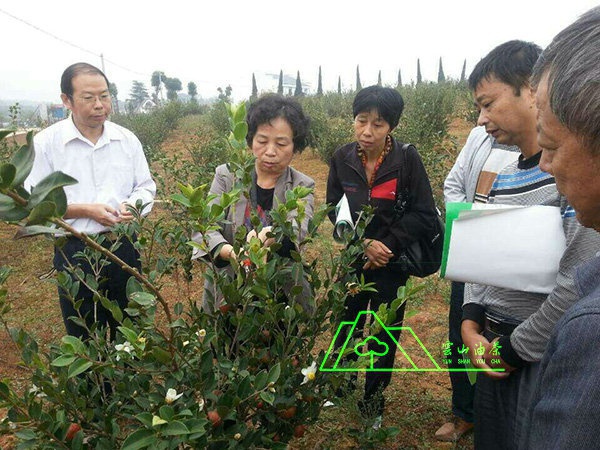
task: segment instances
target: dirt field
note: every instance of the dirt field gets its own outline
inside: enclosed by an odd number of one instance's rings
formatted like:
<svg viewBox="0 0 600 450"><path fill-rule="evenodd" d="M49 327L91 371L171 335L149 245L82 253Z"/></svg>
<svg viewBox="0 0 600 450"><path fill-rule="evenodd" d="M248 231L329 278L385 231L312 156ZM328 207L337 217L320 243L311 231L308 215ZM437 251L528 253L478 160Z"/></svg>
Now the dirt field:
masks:
<svg viewBox="0 0 600 450"><path fill-rule="evenodd" d="M12 305L11 326L23 327L33 333L41 343L58 342L64 330L52 279L40 279L52 268L52 242L44 237L18 241L11 240L16 229L0 224L0 266L9 266L14 269L8 283L9 298ZM450 417L450 386L448 373L423 373L399 372L392 375L392 382L386 393L387 402L383 425L398 427L401 433L381 448L447 449L452 448L467 449L472 447L472 439L469 435L457 444L436 442L433 437L435 430ZM404 326L410 326L436 360L441 361L441 345L447 340L448 284L434 276L424 281L426 285L421 305L408 305L417 312L405 322ZM291 449L334 448L357 448L357 442L349 436L348 429L359 425L344 407L334 407L326 410L317 424L310 428L304 438L291 443ZM25 383L27 373L20 368L18 355L5 330L0 330L0 378L10 380L17 389ZM295 159L292 165L316 180L316 201L323 203L328 169L309 149ZM462 122L454 121L452 131L460 145L464 142L470 127ZM166 150L180 148L180 140L186 138L184 133L178 132L164 146ZM175 299L182 288L173 280L165 292L165 297ZM12 449L11 438L0 438L0 448ZM199 283L192 291L196 295L200 295ZM313 250L307 255L316 257L319 251ZM331 230L324 230L324 235Z"/></svg>

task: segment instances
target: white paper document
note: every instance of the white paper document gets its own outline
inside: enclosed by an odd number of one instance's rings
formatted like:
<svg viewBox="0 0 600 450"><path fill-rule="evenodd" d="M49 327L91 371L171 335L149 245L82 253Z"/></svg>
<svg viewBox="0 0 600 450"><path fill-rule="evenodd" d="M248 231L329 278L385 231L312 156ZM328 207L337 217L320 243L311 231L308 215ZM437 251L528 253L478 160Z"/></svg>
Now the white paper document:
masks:
<svg viewBox="0 0 600 450"><path fill-rule="evenodd" d="M343 235L348 231L354 229L354 224L352 219L352 215L350 210L348 200L345 194L344 194L336 206L336 220L333 234L335 239L339 241L343 240Z"/></svg>
<svg viewBox="0 0 600 450"><path fill-rule="evenodd" d="M471 208L459 211L458 216L451 221L449 244L445 250L447 259L443 277L456 281L476 283L529 292L550 293L555 286L560 260L565 250L566 245L560 208L540 205L526 207L486 204L473 204Z"/></svg>

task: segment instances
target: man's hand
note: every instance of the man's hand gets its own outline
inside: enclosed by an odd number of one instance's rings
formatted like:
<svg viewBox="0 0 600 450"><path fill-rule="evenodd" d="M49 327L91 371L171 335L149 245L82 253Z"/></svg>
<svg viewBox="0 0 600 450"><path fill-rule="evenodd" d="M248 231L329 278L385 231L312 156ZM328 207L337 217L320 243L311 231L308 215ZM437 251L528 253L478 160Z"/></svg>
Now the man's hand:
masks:
<svg viewBox="0 0 600 450"><path fill-rule="evenodd" d="M120 220L123 222L129 222L133 220L134 216L132 212L127 208L131 206L128 203L124 202L120 204Z"/></svg>
<svg viewBox="0 0 600 450"><path fill-rule="evenodd" d="M475 368L488 369L482 373L494 379L503 379L508 377L510 373L504 372L495 372L490 369L501 368L498 365L490 366L491 359L486 358L493 346L481 333L481 328L477 322L468 319L463 321L461 327L461 333L464 345L469 348L469 355L471 362Z"/></svg>
<svg viewBox="0 0 600 450"><path fill-rule="evenodd" d="M378 240L370 239L366 239L363 244L365 257L367 260L362 269L366 270L384 267L394 256L393 252L384 244Z"/></svg>
<svg viewBox="0 0 600 450"><path fill-rule="evenodd" d="M503 360L496 349L494 352L494 348L499 340L499 338L495 338L490 344L484 356L487 365L491 367L496 369L500 368L504 369L507 374L513 371L517 369L510 365Z"/></svg>
<svg viewBox="0 0 600 450"><path fill-rule="evenodd" d="M94 203L92 204L72 204L68 206L64 218L69 219L86 218L91 219L104 226L110 227L122 221L119 211L118 211L109 205L105 204Z"/></svg>

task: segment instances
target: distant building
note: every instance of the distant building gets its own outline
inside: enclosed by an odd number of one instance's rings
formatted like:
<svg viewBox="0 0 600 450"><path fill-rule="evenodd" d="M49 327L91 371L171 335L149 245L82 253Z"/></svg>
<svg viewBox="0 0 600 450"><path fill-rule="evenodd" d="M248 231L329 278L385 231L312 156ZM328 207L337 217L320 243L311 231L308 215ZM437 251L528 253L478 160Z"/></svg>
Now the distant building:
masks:
<svg viewBox="0 0 600 450"><path fill-rule="evenodd" d="M67 116L67 108L62 104L53 104L47 106L47 118L48 124L52 124L61 120L65 119Z"/></svg>
<svg viewBox="0 0 600 450"><path fill-rule="evenodd" d="M255 74L257 86L259 92L271 92L276 93L278 88L279 80L279 73L275 74L271 73L259 73L261 72ZM283 73L283 95L293 95L296 87L296 77ZM304 94L311 94L312 90L311 83L302 81L302 89Z"/></svg>

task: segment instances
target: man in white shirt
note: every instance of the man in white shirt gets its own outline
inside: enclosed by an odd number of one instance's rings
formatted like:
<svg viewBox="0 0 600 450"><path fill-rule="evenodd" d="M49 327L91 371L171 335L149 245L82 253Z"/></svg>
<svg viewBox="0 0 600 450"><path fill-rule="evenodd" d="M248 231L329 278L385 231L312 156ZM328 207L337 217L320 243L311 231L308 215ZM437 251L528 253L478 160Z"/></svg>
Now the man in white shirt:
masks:
<svg viewBox="0 0 600 450"><path fill-rule="evenodd" d="M55 124L38 133L34 138L35 160L31 173L24 183L29 190L52 172L61 171L78 180L77 184L64 188L68 205L64 218L78 231L89 235L105 234L105 245L111 245L111 236L106 233L117 223L132 221L134 217L128 207L140 201L145 205L144 215L150 211L157 187L151 177L148 165L140 142L130 131L106 120L112 109L108 80L101 70L86 63L76 63L66 69L61 78L61 98L65 106L72 111L71 117ZM60 305L68 334L84 338L88 337L88 330L68 319L73 316L85 317L87 328L95 323L104 326L110 325L113 336L115 322L111 313L93 300L93 292L81 282L78 294L73 298L59 288ZM126 286L129 276L117 266L111 263L102 269L99 291L122 308L127 307ZM83 258L75 258L76 254L84 249L83 242L71 236L63 247L55 249L54 267L61 272L71 265L79 265L85 273L93 273L92 269ZM128 264L141 270L139 254L129 239L121 239L115 254ZM78 311L74 308L74 300L84 299Z"/></svg>

